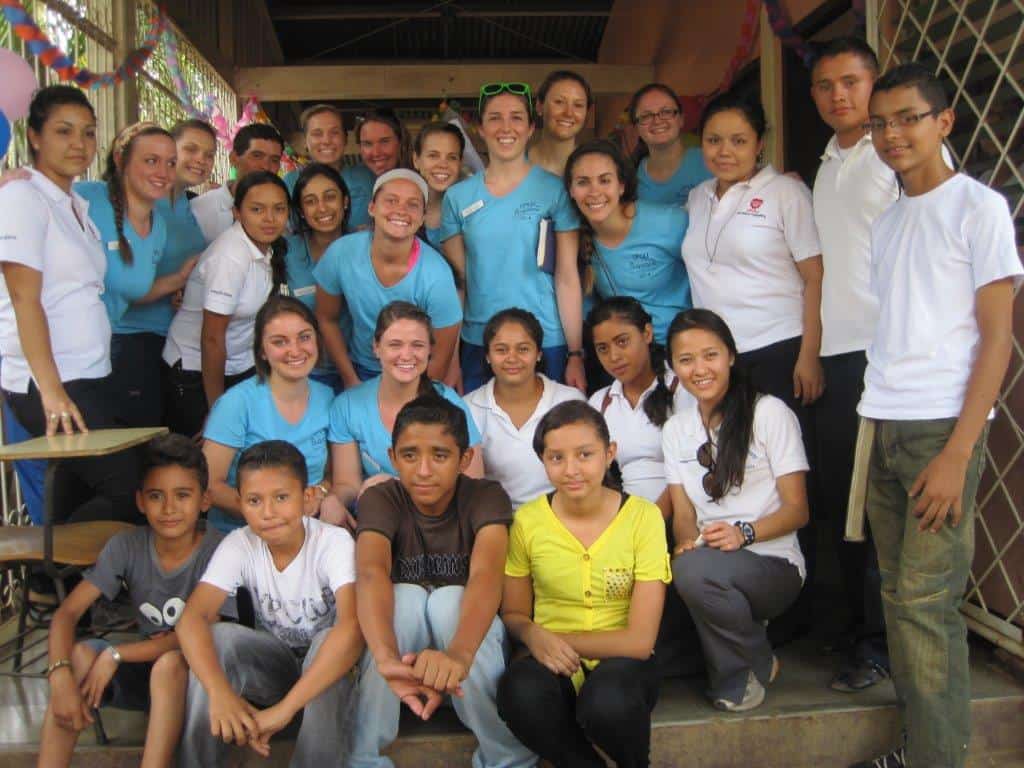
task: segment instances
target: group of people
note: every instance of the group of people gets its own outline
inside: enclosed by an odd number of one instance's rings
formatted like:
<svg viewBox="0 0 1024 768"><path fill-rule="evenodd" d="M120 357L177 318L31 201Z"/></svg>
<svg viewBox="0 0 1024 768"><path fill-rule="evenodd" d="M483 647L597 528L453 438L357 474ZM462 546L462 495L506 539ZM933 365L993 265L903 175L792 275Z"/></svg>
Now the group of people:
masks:
<svg viewBox="0 0 1024 768"><path fill-rule="evenodd" d="M446 700L478 740L474 766L604 766L649 765L651 713L677 644L671 613L693 621L714 707L736 713L759 707L779 671L768 622L804 608L815 561L808 521L831 522L849 611L844 661L831 686L856 692L892 675L904 714L906 743L859 766L963 768L969 738L967 636L959 611L973 551L973 509L988 419L1010 356L1013 290L1022 273L1006 200L950 167L942 145L954 122L942 85L928 70L909 64L883 74L865 42L845 37L823 46L812 67L812 99L832 131L813 190L762 162L767 123L760 104L727 91L708 102L699 123L700 149L685 146L680 99L662 83L638 90L628 108L641 144L636 158L606 140L578 142L593 103L589 84L573 71L552 72L535 94L527 83L486 83L477 101L487 168L460 179L466 137L456 124L428 123L412 143L391 112L369 113L355 129L362 162L345 166L343 117L332 105L312 106L301 117L311 163L280 179L283 140L270 125L240 129L230 152L236 181L192 196L211 176L217 136L203 121L133 125L117 134L102 182L78 181L96 155L96 116L81 90L56 85L37 92L27 122L33 166L0 179L0 386L19 426L32 436L103 427L168 424L172 432L140 452L64 463L56 510L68 520L145 518L149 525L115 537L55 615L49 641L50 695L39 765L68 765L79 732L103 703L150 709L143 765L222 765L228 743L269 754L272 737L302 715L292 765L386 766L403 704L425 720ZM114 597L125 584L139 619L138 642L74 641L74 626L99 596ZM873 426L866 504L873 546L841 541L857 433Z"/></svg>

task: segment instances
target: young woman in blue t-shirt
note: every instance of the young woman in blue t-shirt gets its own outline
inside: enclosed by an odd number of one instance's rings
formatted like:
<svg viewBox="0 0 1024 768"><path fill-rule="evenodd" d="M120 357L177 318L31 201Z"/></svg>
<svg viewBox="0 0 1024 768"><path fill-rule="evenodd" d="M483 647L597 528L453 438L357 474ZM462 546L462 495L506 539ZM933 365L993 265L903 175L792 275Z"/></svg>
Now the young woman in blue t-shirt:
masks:
<svg viewBox="0 0 1024 768"><path fill-rule="evenodd" d="M465 284L465 315L461 338L461 375L464 392L478 388L487 379L482 331L492 314L516 305L537 316L550 346L543 351L550 376L582 389L586 386L582 357L582 298L577 264L578 220L557 177L530 163L526 155L528 143L534 132L533 104L529 86L521 83L493 83L482 86L479 99L480 131L487 145L489 162L485 171L453 186L445 195L441 237L448 260ZM554 253L537 258L542 228L554 231Z"/></svg>
<svg viewBox="0 0 1024 768"><path fill-rule="evenodd" d="M103 296L113 332L111 344L112 390L119 403L118 412L123 424L136 427L162 424L160 365L163 343L161 336L139 335L132 324L122 325L125 315L134 304L147 304L170 296L183 289L199 255L190 256L176 270L157 278L157 271L167 245L167 232L164 218L156 209L157 202L166 199L176 181L176 144L171 134L154 123L143 122L127 127L118 134L109 153L103 181L76 183L75 190L90 202L89 215L100 231L107 261Z"/></svg>
<svg viewBox="0 0 1024 768"><path fill-rule="evenodd" d="M256 314L254 333L255 375L227 390L215 403L205 425L203 451L210 468L209 489L212 506L208 519L213 526L225 532L244 525L235 475L236 459L247 447L268 440L286 440L298 448L305 458L309 485L312 490L305 502L306 514L316 515L331 486L327 461L327 431L333 390L310 378L321 352L320 335L315 315L305 304L291 296L273 295Z"/></svg>
<svg viewBox="0 0 1024 768"><path fill-rule="evenodd" d="M688 148L683 141L684 118L681 100L669 86L652 82L638 90L632 97L628 111L631 122L635 125L640 143L635 157L638 169L638 195L641 200L686 207L690 190L711 176L698 147Z"/></svg>
<svg viewBox="0 0 1024 768"><path fill-rule="evenodd" d="M395 418L403 406L421 395L433 393L459 406L466 414L471 446L478 446L481 440L470 410L454 390L430 377L427 366L434 349L434 332L429 315L422 309L406 301L395 301L385 306L379 314L373 337L373 347L382 369L381 374L341 393L331 405L329 436L333 474L333 493L325 500L321 517L325 521L353 527L348 511L366 488L397 475L388 455ZM482 455L478 450L465 474L479 478L483 476Z"/></svg>

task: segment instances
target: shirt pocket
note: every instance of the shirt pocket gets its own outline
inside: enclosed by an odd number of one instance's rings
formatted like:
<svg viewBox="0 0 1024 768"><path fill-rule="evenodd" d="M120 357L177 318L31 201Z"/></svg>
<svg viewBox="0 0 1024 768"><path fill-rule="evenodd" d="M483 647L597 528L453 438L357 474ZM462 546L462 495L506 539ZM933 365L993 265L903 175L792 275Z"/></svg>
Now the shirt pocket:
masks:
<svg viewBox="0 0 1024 768"><path fill-rule="evenodd" d="M603 571L604 590L606 600L628 600L631 596L633 590L634 578L633 569L625 567L605 567Z"/></svg>

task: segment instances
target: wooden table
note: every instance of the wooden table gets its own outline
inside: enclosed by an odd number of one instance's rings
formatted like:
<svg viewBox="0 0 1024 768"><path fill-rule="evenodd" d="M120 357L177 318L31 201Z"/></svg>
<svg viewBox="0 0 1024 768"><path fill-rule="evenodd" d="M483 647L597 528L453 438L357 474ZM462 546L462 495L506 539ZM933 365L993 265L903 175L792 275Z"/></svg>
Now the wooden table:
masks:
<svg viewBox="0 0 1024 768"><path fill-rule="evenodd" d="M59 599L63 599L62 579L77 568L85 552L78 553L78 557L70 558L68 554L84 544L82 526L95 526L89 523L65 525L67 536L61 535L61 562L66 568L58 568L55 557L54 532L55 511L54 506L54 477L60 462L69 459L104 456L141 445L155 436L169 432L166 427L146 427L142 428L105 429L69 435L63 434L33 438L23 442L0 446L0 461L11 461L25 459L43 459L48 461L45 475L43 508L44 522L43 528L29 527L13 533L9 542L10 546L0 550L4 560L13 559L13 546L23 552L25 547L36 550L41 544L42 554L41 559L45 572L55 580ZM106 529L117 523L105 523L97 527L97 534L110 532Z"/></svg>

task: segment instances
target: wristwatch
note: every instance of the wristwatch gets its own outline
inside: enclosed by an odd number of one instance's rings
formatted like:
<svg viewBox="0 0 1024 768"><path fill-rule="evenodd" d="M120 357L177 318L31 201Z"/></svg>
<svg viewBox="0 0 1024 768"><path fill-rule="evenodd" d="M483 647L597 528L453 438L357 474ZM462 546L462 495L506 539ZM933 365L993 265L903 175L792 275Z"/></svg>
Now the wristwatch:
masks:
<svg viewBox="0 0 1024 768"><path fill-rule="evenodd" d="M109 645L106 649L107 651L117 664L119 665L124 661L120 653L115 646Z"/></svg>
<svg viewBox="0 0 1024 768"><path fill-rule="evenodd" d="M752 524L748 522L742 522L738 521L733 524L740 530L744 540L743 547L749 546L755 542L756 536L755 530Z"/></svg>

